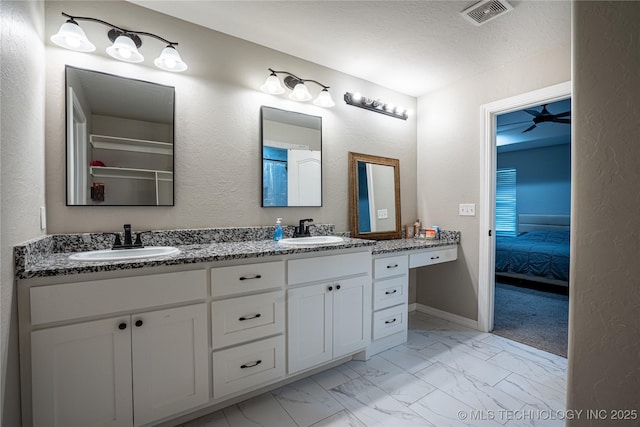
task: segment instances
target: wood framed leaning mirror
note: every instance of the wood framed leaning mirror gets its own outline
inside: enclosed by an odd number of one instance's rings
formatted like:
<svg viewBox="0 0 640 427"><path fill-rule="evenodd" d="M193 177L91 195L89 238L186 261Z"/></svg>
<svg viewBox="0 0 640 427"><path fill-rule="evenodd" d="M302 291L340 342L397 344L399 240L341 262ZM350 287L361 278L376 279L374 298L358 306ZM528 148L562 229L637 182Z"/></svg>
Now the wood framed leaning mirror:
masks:
<svg viewBox="0 0 640 427"><path fill-rule="evenodd" d="M349 152L349 204L351 237L377 240L401 238L401 205L399 167L399 160L390 158Z"/></svg>

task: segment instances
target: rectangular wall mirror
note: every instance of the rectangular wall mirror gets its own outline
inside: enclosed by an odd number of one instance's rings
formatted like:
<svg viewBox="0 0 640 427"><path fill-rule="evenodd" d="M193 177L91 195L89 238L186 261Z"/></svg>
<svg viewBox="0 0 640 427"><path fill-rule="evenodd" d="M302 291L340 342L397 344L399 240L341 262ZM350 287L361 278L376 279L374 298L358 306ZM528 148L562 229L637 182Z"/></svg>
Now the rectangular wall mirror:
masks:
<svg viewBox="0 0 640 427"><path fill-rule="evenodd" d="M262 174L262 207L322 207L322 118L320 117L263 106L261 110Z"/></svg>
<svg viewBox="0 0 640 427"><path fill-rule="evenodd" d="M174 206L174 101L175 91L173 87L67 66L66 77L66 205L116 206Z"/></svg>
<svg viewBox="0 0 640 427"><path fill-rule="evenodd" d="M401 225L399 163L398 159L389 158L349 152L349 173L350 221L351 237L379 240L401 238Z"/></svg>

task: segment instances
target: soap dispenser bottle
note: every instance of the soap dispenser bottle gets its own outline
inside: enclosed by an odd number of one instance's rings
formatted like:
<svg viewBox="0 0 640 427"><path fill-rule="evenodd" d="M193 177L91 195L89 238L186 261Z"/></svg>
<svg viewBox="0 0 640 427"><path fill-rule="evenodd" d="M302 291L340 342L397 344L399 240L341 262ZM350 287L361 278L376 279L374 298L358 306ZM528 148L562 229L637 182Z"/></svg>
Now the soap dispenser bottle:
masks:
<svg viewBox="0 0 640 427"><path fill-rule="evenodd" d="M282 218L277 218L276 225L275 223L274 240L277 242L281 240L283 236L283 232L281 224Z"/></svg>

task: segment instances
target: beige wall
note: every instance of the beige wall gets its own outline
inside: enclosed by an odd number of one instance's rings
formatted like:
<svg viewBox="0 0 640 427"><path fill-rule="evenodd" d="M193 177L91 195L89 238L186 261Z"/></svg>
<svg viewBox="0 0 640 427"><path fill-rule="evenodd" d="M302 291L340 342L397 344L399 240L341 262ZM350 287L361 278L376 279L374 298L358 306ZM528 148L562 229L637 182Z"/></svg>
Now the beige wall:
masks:
<svg viewBox="0 0 640 427"><path fill-rule="evenodd" d="M190 68L186 73L172 74L147 66L118 62L102 53L107 46L106 27L93 23L80 24L98 49L92 54L75 53L47 43L46 191L50 233L119 231L124 223L132 223L134 228L157 229L228 226L271 225L281 216L286 224L295 224L299 218L314 218L317 223L334 223L338 231L348 230L348 187L347 152L352 151L400 159L403 222L413 221L416 213L415 151L416 147L416 117L404 121L344 104L342 97L346 91L356 91L416 110L416 99L306 61L188 23L124 2L47 2L46 7L46 33L54 33L63 21L60 12L97 17L124 27L145 30L179 42L179 51ZM175 163L175 207L65 207L64 116L64 68L65 64L171 85L176 87ZM323 117L323 208L261 208L260 126L259 121L261 104ZM258 89L268 75L267 67L286 70L328 84L336 105L333 109L324 109L309 103L299 103L282 96L265 95ZM148 65L164 46L153 39L144 38L140 52L147 57L144 63ZM310 90L315 95L318 90L311 85Z"/></svg>
<svg viewBox="0 0 640 427"><path fill-rule="evenodd" d="M461 231L461 242L458 261L419 269L417 277L417 302L473 320L477 320L477 307L479 256L479 217L458 217L458 204L463 203L476 203L476 216L480 208L480 149L483 142L481 131L481 105L570 80L571 49L568 40L566 45L508 64L504 64L489 72L483 73L422 97L418 101L418 138L417 151L418 217L425 226L437 225L444 229Z"/></svg>
<svg viewBox="0 0 640 427"><path fill-rule="evenodd" d="M568 408L606 410L607 419L599 422L582 419L568 421L569 426L603 425L608 426L638 425L639 420L612 421L610 410L621 409L640 410L640 264L637 257L640 252L640 198L639 194L640 176L640 108L638 102L640 98L640 26L640 2L575 2L574 7L574 76L573 121L574 133L573 156L573 205L570 313L568 392Z"/></svg>
<svg viewBox="0 0 640 427"><path fill-rule="evenodd" d="M12 2L3 0L0 4L1 21L0 102L0 302L0 316L1 380L0 417L2 426L19 426L19 394L16 296L14 290L13 245L41 235L39 216L39 208L44 205L44 96L45 86L43 33L44 8L42 3L18 1Z"/></svg>

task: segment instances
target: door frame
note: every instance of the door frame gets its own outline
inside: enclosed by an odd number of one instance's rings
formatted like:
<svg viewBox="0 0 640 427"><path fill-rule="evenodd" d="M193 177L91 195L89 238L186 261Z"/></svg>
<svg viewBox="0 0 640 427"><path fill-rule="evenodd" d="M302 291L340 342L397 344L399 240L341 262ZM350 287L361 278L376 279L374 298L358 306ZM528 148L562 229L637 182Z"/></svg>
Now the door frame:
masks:
<svg viewBox="0 0 640 427"><path fill-rule="evenodd" d="M482 135L480 176L479 245L478 312L478 329L485 332L492 331L494 324L495 264L495 175L497 162L496 155L496 133L497 115L556 101L567 98L572 96L572 81L562 83L540 89L482 105L481 110Z"/></svg>

